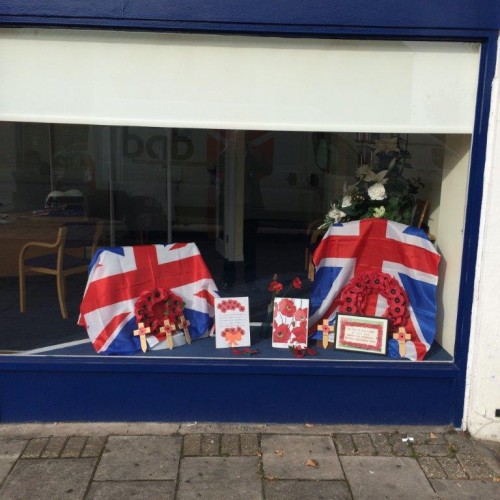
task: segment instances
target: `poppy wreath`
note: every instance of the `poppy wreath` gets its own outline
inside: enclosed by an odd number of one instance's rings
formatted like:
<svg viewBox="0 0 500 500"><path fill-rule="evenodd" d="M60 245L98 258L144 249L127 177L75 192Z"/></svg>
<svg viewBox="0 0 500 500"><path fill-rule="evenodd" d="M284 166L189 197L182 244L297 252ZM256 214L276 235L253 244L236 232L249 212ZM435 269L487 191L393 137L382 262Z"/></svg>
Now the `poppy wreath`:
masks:
<svg viewBox="0 0 500 500"><path fill-rule="evenodd" d="M388 306L382 317L388 318L393 329L406 325L409 317L409 313L408 309L409 303L408 296L398 281L393 277L387 273L373 272L364 272L353 278L341 291L339 313L364 315L367 303L368 296L375 294L383 296L387 301Z"/></svg>
<svg viewBox="0 0 500 500"><path fill-rule="evenodd" d="M135 304L134 311L137 323L143 322L146 327L151 328L151 334L159 334L159 328L163 325L164 320L167 319L174 325L178 324L181 316L183 316L183 308L184 304L181 298L168 289L156 287L150 290L143 291L140 295Z"/></svg>

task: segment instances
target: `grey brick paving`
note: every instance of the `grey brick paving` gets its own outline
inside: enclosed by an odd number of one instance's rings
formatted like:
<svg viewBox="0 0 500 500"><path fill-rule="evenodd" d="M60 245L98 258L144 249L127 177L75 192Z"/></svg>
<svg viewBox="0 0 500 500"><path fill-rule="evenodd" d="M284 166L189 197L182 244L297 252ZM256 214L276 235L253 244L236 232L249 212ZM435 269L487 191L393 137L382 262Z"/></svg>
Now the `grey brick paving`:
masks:
<svg viewBox="0 0 500 500"><path fill-rule="evenodd" d="M375 447L377 455L384 456L392 456L392 449L388 439L388 435L385 433L377 433L370 435Z"/></svg>
<svg viewBox="0 0 500 500"><path fill-rule="evenodd" d="M39 458L48 441L48 438L35 438L30 440L27 446L22 455L22 458Z"/></svg>
<svg viewBox="0 0 500 500"><path fill-rule="evenodd" d="M94 482L91 486L88 493L85 497L85 500L127 500L131 499L136 500L173 500L175 496L175 481L130 481L118 482L114 481L112 482Z"/></svg>
<svg viewBox="0 0 500 500"><path fill-rule="evenodd" d="M259 451L259 440L257 434L243 434L240 436L241 444L241 454L247 456L257 455Z"/></svg>
<svg viewBox="0 0 500 500"><path fill-rule="evenodd" d="M450 479L467 479L467 475L459 462L456 458L442 457L438 457L437 459L446 474L446 477Z"/></svg>
<svg viewBox="0 0 500 500"><path fill-rule="evenodd" d="M430 445L424 444L420 445L413 445L413 448L418 455L427 456L431 456L438 457L436 456L444 457L448 456L450 453L449 445L445 444L440 444Z"/></svg>
<svg viewBox="0 0 500 500"><path fill-rule="evenodd" d="M83 457L97 457L101 454L107 439L105 436L92 436L88 438L81 455Z"/></svg>
<svg viewBox="0 0 500 500"><path fill-rule="evenodd" d="M95 459L32 459L18 461L0 490L0 498L8 500L25 500L29 499L44 500L79 499L83 497L95 466Z"/></svg>
<svg viewBox="0 0 500 500"><path fill-rule="evenodd" d="M458 452L465 453L475 453L475 448L473 442L467 434L463 432L451 432L446 434L445 433L445 438L448 443Z"/></svg>
<svg viewBox="0 0 500 500"><path fill-rule="evenodd" d="M70 436L66 442L64 448L61 453L61 458L78 458L81 454L83 450L87 440L87 438L82 436Z"/></svg>
<svg viewBox="0 0 500 500"><path fill-rule="evenodd" d="M259 471L259 462L258 457L186 457L181 460L179 475L179 484L176 499L182 500L209 498L217 499L222 498L234 500L262 500L262 486Z"/></svg>
<svg viewBox="0 0 500 500"><path fill-rule="evenodd" d="M442 445L447 443L444 437L443 433L426 432L417 432L409 434L414 440L414 445Z"/></svg>
<svg viewBox="0 0 500 500"><path fill-rule="evenodd" d="M423 471L428 478L436 478L443 479L447 477L445 472L438 461L435 457L419 457L418 461Z"/></svg>
<svg viewBox="0 0 500 500"><path fill-rule="evenodd" d="M356 500L392 499L397 500L405 499L412 500L426 500L437 498L424 474L415 459L403 457L366 457L344 456L340 458L347 479L351 487L353 495Z"/></svg>
<svg viewBox="0 0 500 500"><path fill-rule="evenodd" d="M472 454L468 454L458 453L457 458L460 463L470 479L486 479L490 480L496 477L494 472L492 470L484 461L481 457Z"/></svg>
<svg viewBox="0 0 500 500"><path fill-rule="evenodd" d="M264 482L265 500L302 500L306 499L323 500L349 500L353 498L345 481L298 481L292 480L288 481L266 480Z"/></svg>
<svg viewBox="0 0 500 500"><path fill-rule="evenodd" d="M58 458L61 454L67 440L67 438L63 437L51 437L45 447L40 456L43 458Z"/></svg>
<svg viewBox="0 0 500 500"><path fill-rule="evenodd" d="M201 455L201 434L190 434L185 436L184 435L183 446L183 454L186 456L197 456Z"/></svg>
<svg viewBox="0 0 500 500"><path fill-rule="evenodd" d="M216 434L204 434L201 438L201 454L204 456L219 456L220 439L220 435Z"/></svg>
<svg viewBox="0 0 500 500"><path fill-rule="evenodd" d="M500 483L486 482L482 481L452 480L435 479L437 480L431 480L431 484L437 493L440 499L445 500L491 500L500 498Z"/></svg>
<svg viewBox="0 0 500 500"><path fill-rule="evenodd" d="M266 477L278 479L303 479L316 480L323 479L327 480L338 479L344 479L340 463L331 438L328 436L266 435L261 438L263 470ZM314 460L319 464L315 467L307 465L308 460Z"/></svg>
<svg viewBox="0 0 500 500"><path fill-rule="evenodd" d="M334 434L333 438L339 455L356 455L356 449L354 443L350 434Z"/></svg>
<svg viewBox="0 0 500 500"><path fill-rule="evenodd" d="M396 433L389 435L389 440L391 444L394 455L399 456L406 457L410 457L414 455L413 446L411 442L403 442L403 439L408 437L403 434Z"/></svg>
<svg viewBox="0 0 500 500"><path fill-rule="evenodd" d="M224 434L221 438L221 456L236 456L240 454L240 435L236 434Z"/></svg>
<svg viewBox="0 0 500 500"><path fill-rule="evenodd" d="M370 456L375 454L375 448L373 444L369 435L367 434L352 434L352 438L358 455Z"/></svg>
<svg viewBox="0 0 500 500"><path fill-rule="evenodd" d="M181 436L111 436L108 440L94 477L95 480L172 480L176 478L179 459L181 451Z"/></svg>
<svg viewBox="0 0 500 500"><path fill-rule="evenodd" d="M339 426L290 425L274 426L217 424L195 425L197 431L186 424L171 424L166 428L158 426L158 433L145 434L142 427L121 426L123 434L103 435L101 426L95 427L97 433L93 435L83 424L43 426L39 429L30 424L27 428L19 426L20 434L15 434L16 427L0 426L0 500L78 498L93 499L163 499L236 498L270 500L316 498L340 499L387 498L436 498L431 483L441 499L477 498L483 500L500 497L500 443L484 442L472 439L465 433L443 429L399 428L399 432L387 428L375 428L338 430ZM401 441L406 436L414 437L412 444ZM132 428L141 434L130 434ZM146 428L155 430L154 423Z"/></svg>

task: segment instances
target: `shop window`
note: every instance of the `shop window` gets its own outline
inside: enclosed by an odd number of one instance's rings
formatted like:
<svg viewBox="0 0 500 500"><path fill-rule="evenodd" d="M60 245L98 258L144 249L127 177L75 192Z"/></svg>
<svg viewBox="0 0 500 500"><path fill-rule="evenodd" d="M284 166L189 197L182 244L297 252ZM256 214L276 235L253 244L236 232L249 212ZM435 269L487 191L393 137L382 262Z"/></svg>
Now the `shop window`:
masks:
<svg viewBox="0 0 500 500"><path fill-rule="evenodd" d="M26 283L26 312L19 313L18 269L20 250L26 242L54 243L59 227L66 222L100 221L104 227L99 247L125 248L152 244L195 243L221 297L248 297L254 342L258 342L260 325L268 321L269 285L275 276L285 285L300 277L303 286L292 290L297 297L309 298L316 288L310 258L321 238L325 215L335 209L350 217L390 218L425 230L441 258L436 298L436 338L426 360L451 361L454 350L471 150L481 44L444 41L298 39L264 37L62 30L0 29L0 135L0 288L4 325L0 339L0 351L7 353L95 355L84 328L76 324L88 277L76 274L57 287L52 276L29 274ZM388 202L373 212L350 213L348 199L362 172L373 174L380 185L374 197ZM148 352L146 356L233 356L229 350L215 350L211 339L199 339L189 348ZM388 181L393 164L380 169L380 143L403 155L398 186L411 187L408 203L402 205L403 193ZM388 359L376 355L325 350L320 359ZM287 350L271 348L267 338L259 357L289 359ZM88 247L70 249L74 256L92 258ZM63 294L70 318L63 321L59 303Z"/></svg>
<svg viewBox="0 0 500 500"><path fill-rule="evenodd" d="M44 124L2 122L1 211L1 287L3 315L13 327L0 338L0 351L40 354L96 354L83 327L76 325L87 278L84 274L67 277L65 297L70 319L61 318L55 283L51 276L29 275L26 282L27 311L19 313L18 286L18 257L23 245L31 241L54 242L59 227L66 222L101 220L105 227L100 247L195 242L222 297L248 297L254 344L270 342L260 338L271 296L268 287L275 274L285 285L299 276L303 287L293 290L295 297L309 298L313 284L308 255L315 250L310 236L321 225L335 200L341 200L359 179L359 168L376 163L382 144L391 144L405 156L400 179L415 183L411 219L401 221L423 227L442 257L437 296L437 337L429 359L451 360L454 344L471 136L467 134L413 134L258 131ZM208 346L206 356L215 352L213 339L195 340ZM268 349L264 357L284 357L282 349L279 356ZM168 351L156 351L150 355L167 355ZM183 356L194 356L187 346ZM356 353L359 360L367 354Z"/></svg>

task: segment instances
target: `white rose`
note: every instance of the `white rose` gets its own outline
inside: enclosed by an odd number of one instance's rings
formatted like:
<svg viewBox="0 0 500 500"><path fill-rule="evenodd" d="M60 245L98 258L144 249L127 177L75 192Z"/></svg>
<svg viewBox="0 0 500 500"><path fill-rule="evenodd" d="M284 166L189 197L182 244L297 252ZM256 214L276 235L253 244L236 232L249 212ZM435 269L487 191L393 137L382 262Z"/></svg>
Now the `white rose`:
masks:
<svg viewBox="0 0 500 500"><path fill-rule="evenodd" d="M385 188L382 183L374 183L367 191L367 192L371 200L379 201L385 199L386 197L386 193Z"/></svg>
<svg viewBox="0 0 500 500"><path fill-rule="evenodd" d="M385 214L386 210L384 206L382 206L374 209L373 216L376 218L382 218Z"/></svg>
<svg viewBox="0 0 500 500"><path fill-rule="evenodd" d="M340 222L346 215L343 211L339 210L334 204L331 209L328 213L328 217L336 223Z"/></svg>
<svg viewBox="0 0 500 500"><path fill-rule="evenodd" d="M343 197L342 201L341 208L345 208L351 206L352 202L352 200L351 196L347 195Z"/></svg>

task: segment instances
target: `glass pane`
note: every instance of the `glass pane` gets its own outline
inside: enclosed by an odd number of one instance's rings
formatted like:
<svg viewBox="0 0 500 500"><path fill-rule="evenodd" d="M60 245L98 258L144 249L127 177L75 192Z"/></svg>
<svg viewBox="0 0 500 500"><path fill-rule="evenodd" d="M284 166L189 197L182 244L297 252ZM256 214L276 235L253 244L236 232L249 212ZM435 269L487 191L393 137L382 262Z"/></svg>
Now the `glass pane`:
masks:
<svg viewBox="0 0 500 500"><path fill-rule="evenodd" d="M250 319L255 328L265 320L271 295L267 288L274 276L287 287L297 276L302 280L301 290L290 290L295 297L309 298L313 283L310 256L322 233L316 231L334 203L347 213L349 207L341 202L360 181L360 169L371 170L387 191L387 201L397 185L380 173L391 168L392 158L404 156L399 178L403 187L414 186L410 217L412 224L420 225L430 234L446 265L439 280L437 351L443 354L440 359L451 359L454 345L470 147L470 134L411 134L307 132L126 127L2 122L0 149L0 238L1 242L0 289L4 320L14 326L0 338L0 351L69 354L95 354L84 328L77 325L79 308L87 282L86 272L66 276L65 298L69 318L63 320L54 275L27 272L25 288L26 302L25 312L19 312L19 255L26 242L55 243L60 226L68 222L102 221L104 230L98 246L110 247L191 242L196 243L222 297L249 297ZM91 258L91 244L70 250L74 258ZM47 247L35 247L25 259L47 253ZM263 357L277 357L285 355L271 352ZM380 156L383 144L389 149ZM69 341L77 344L60 347Z"/></svg>

